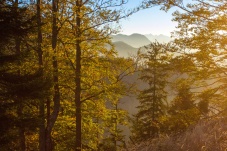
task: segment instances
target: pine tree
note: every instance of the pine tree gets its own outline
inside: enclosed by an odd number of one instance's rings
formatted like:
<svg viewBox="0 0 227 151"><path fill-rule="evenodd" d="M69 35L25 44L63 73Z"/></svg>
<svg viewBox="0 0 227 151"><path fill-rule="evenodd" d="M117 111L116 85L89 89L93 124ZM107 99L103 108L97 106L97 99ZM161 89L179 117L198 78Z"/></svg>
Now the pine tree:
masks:
<svg viewBox="0 0 227 151"><path fill-rule="evenodd" d="M187 81L189 80L183 79L179 80L178 79L176 90L176 96L171 102L170 109L169 107L168 114L168 122L166 122L164 126L167 133L176 133L184 131L190 126L197 122L200 118L200 113L196 105L195 98L195 94L194 96L190 89L190 82Z"/></svg>
<svg viewBox="0 0 227 151"><path fill-rule="evenodd" d="M170 53L168 53L168 49L169 45L162 44L156 43L152 43L147 47L148 51L143 57L144 61L143 69L142 70L140 79L147 83L147 88L141 91L138 97L140 104L138 107L138 112L135 116L133 129L135 139L140 141L148 139L156 136L159 132L159 118L165 114L165 108L166 104L167 94L165 90L169 74L169 65Z"/></svg>
<svg viewBox="0 0 227 151"><path fill-rule="evenodd" d="M50 84L43 76L43 72L35 67L36 63L36 56L34 56L34 49L28 45L27 40L28 40L28 36L31 32L35 31L35 27L34 16L30 14L29 10L23 5L20 6L18 0L14 1L6 1L0 4L1 9L0 15L1 19L0 24L0 28L1 36L3 36L0 41L1 45L0 52L1 63L0 70L0 90L1 110L2 108L1 118L5 120L1 120L1 126L7 125L2 133L1 138L1 144L2 148L6 148L14 150L25 150L26 146L26 139L25 132L34 132L38 125L39 120L36 115L32 109L34 109L34 104L37 104L37 100L43 98L47 95ZM31 104L30 108L27 107Z"/></svg>

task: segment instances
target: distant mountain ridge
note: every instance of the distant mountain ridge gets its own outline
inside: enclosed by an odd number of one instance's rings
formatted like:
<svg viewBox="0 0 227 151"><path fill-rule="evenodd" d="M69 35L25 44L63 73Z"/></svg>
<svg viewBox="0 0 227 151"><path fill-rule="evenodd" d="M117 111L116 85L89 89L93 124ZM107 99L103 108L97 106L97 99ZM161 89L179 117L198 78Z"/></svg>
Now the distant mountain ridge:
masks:
<svg viewBox="0 0 227 151"><path fill-rule="evenodd" d="M162 43L164 42L166 43L172 40L170 37L160 34L161 35L155 35L149 34L141 35L143 34L134 33L134 34L129 35L119 34L110 36L112 37L112 42L116 42L120 41L125 43L135 48L137 48L147 45L152 42L156 41L157 39L157 41Z"/></svg>
<svg viewBox="0 0 227 151"><path fill-rule="evenodd" d="M172 40L174 40L170 37L162 34L159 35L147 34L144 35L152 42L159 41L157 42L163 43L167 43L171 41Z"/></svg>
<svg viewBox="0 0 227 151"><path fill-rule="evenodd" d="M136 33L129 35L120 34L114 35L111 36L113 44L115 45L115 49L117 50L119 56L122 57L127 57L131 55L135 55L140 47L142 47L148 45L152 42L157 41L162 43L166 43L172 40L171 39L171 38L167 36L163 35L156 35L148 34L144 35Z"/></svg>
<svg viewBox="0 0 227 151"><path fill-rule="evenodd" d="M136 34L128 35L119 34L117 35L113 35L112 38L112 42L122 41L123 42L135 48L138 48L148 44L151 42L146 36L140 34Z"/></svg>
<svg viewBox="0 0 227 151"><path fill-rule="evenodd" d="M121 41L116 41L118 42L113 42L114 46L115 44L115 48L118 52L118 55L121 56L128 56L133 55L137 53L138 48L135 48Z"/></svg>

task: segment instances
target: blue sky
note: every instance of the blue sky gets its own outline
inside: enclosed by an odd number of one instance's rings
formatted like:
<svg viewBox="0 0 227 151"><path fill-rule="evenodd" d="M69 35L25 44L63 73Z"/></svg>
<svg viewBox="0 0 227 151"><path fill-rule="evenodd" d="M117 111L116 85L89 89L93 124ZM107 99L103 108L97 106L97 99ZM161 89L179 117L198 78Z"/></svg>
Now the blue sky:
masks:
<svg viewBox="0 0 227 151"><path fill-rule="evenodd" d="M142 10L134 14L128 18L120 21L121 25L121 32L119 33L129 35L133 33L148 34L152 34L157 35L161 34L165 35L170 36L170 32L174 30L177 25L177 23L172 21L172 13L175 11L172 9L167 13L165 12L160 10L160 7L156 6L145 10ZM132 8L138 5L142 0L129 0L128 4L124 7L128 8Z"/></svg>

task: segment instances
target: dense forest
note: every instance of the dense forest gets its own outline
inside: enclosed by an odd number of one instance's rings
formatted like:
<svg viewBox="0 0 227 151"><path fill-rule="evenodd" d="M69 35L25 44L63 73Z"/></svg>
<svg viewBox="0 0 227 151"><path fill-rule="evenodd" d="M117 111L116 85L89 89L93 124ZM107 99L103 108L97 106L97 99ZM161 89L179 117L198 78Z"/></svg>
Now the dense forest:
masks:
<svg viewBox="0 0 227 151"><path fill-rule="evenodd" d="M227 122L226 117L227 113L226 78L227 71L226 66L227 32L227 2L218 0L196 0L192 2L180 0L145 0L137 7L133 9L124 8L127 1L122 0L0 0L0 151L69 151L73 150L80 151L115 151L119 150L180 151L224 151L227 147ZM140 48L136 55L128 57L120 57L112 41L112 35L119 33L119 21L143 9L151 9L155 6L159 6L164 12L174 7L178 9L173 14L173 21L178 23L177 30L172 32L173 41L166 43L153 42ZM138 101L137 113L131 115L121 104L122 97L135 95ZM130 130L130 134L125 134L125 129ZM142 83L146 86L141 88L138 83Z"/></svg>

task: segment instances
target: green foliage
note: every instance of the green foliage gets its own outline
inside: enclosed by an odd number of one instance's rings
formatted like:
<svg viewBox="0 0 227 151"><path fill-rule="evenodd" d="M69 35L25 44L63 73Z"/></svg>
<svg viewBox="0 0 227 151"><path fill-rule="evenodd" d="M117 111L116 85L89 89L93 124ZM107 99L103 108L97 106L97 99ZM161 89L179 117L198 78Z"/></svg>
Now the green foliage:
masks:
<svg viewBox="0 0 227 151"><path fill-rule="evenodd" d="M172 95L176 94L176 96L170 97L171 101L166 115L163 115L158 118L159 124L159 132L166 134L174 134L173 137L164 138L164 145L163 143L162 137L153 138L149 143L143 141L142 145L152 144L151 147L147 147L148 150L223 150L222 146L227 144L220 141L216 145L214 142L217 137L213 140L211 135L203 133L208 129L213 130L211 127L206 129L206 123L203 128L200 127L199 120L204 119L208 119L212 122L217 120L213 117L220 116L221 118L226 116L226 77L226 27L226 2L218 0L204 1L197 0L192 2L191 4L185 5L180 1L171 1L159 0L155 1L145 0L143 6L147 8L158 4L163 6L162 9L167 10L173 6L176 6L183 10L174 12L174 21L178 22L177 30L174 33L175 43L179 48L179 54L174 54L174 59L171 60L171 69L173 74L169 77L173 83L169 93ZM136 135L142 135L144 132L147 133L144 129L151 126L145 123L139 122L138 117L134 117L133 124ZM179 136L178 133L185 134L183 137L175 138L174 136ZM143 99L147 97L146 91L142 95ZM150 105L143 101L147 108ZM138 111L142 114L147 112L143 111L144 112ZM147 120L145 117L143 121ZM174 80L175 78L180 80ZM179 148L175 147L179 145ZM150 79L146 77L145 79Z"/></svg>
<svg viewBox="0 0 227 151"><path fill-rule="evenodd" d="M190 86L188 82L184 79L180 81L178 81L178 85L176 89L177 94L175 98L171 102L171 104L168 110L168 115L162 117L162 122L163 122L162 126L162 131L166 133L176 133L183 132L190 126L191 126L197 122L200 118L200 111L198 110L195 102L195 98L193 94L190 90Z"/></svg>
<svg viewBox="0 0 227 151"><path fill-rule="evenodd" d="M29 10L27 8L18 6L17 2L10 1L6 1L6 3L0 2L0 30L1 34L0 47L0 56L1 60L0 73L0 104L1 112L0 116L1 120L0 124L3 131L0 132L1 135L0 140L2 149L21 150L25 150L25 140L27 143L27 148L31 149L37 149L38 145L34 143L37 139L35 133L39 124L39 120L37 112L37 107L39 103L38 99L42 99L49 95L49 88L51 87L51 83L48 78L40 68L37 68L37 59L33 48L28 45L27 41L31 32L35 30L34 17L29 14ZM29 134L25 136L25 132ZM32 136L28 135L32 134Z"/></svg>
<svg viewBox="0 0 227 151"><path fill-rule="evenodd" d="M127 125L128 113L118 107L121 97L135 91L134 85L126 82L125 78L136 70L136 63L134 59L117 58L116 53L113 48L108 49L107 45L112 46L110 36L118 30L113 28L120 19L132 14L134 12L126 12L122 9L114 6L122 6L126 1L96 1L90 0L81 2L79 7L77 1L62 1L58 4L56 13L50 13L51 3L45 0L41 5L42 26L37 27L42 30L41 52L37 52L37 38L35 16L36 9L31 5L19 5L13 1L0 1L0 119L0 141L1 149L23 150L25 143L27 150L38 150L38 136L37 129L41 122L39 116L42 116L45 124L49 125L53 118L50 114L54 111L59 112L58 117L51 133L54 150L75 150L76 132L76 120L75 116L77 100L75 96L78 86L76 81L79 77L81 87L79 100L82 119L82 145L84 150L117 150L125 147L125 139L122 133L122 127ZM159 0L153 1L145 0L142 7L148 7L156 5L163 5L162 9L167 10L175 5L184 9L185 13L175 12L175 19L179 24L178 29L175 33L177 37L175 43L181 50L185 50L184 54L170 53L177 49L171 44L160 44L156 42L147 46L148 52L142 55L140 62L142 67L140 80L147 83L147 87L137 96L140 102L138 113L133 118L132 139L138 141L147 140L161 134L180 133L195 124L201 119L218 114L226 115L226 75L226 41L225 28L226 18L225 14L226 2L218 1L198 1L185 7L181 6L181 1L171 1ZM56 103L49 100L55 100L56 84L60 89L60 110L55 111ZM53 48L53 35L52 31L53 21L56 16L57 46ZM79 51L75 51L75 43L82 50L80 55L81 71L78 76L77 56ZM39 114L39 106L41 101L47 104L44 111L48 117ZM167 100L169 88L176 93L168 107ZM53 59L58 63L57 67L52 67ZM174 76L179 76L182 80L174 81ZM174 82L175 88L168 85L170 81ZM59 78L56 83L55 77ZM201 90L200 87L207 87ZM41 64L39 59L43 59ZM188 49L193 50L189 53Z"/></svg>
<svg viewBox="0 0 227 151"><path fill-rule="evenodd" d="M143 55L144 63L144 67L142 70L140 79L148 84L147 88L141 91L138 97L140 104L138 107L139 111L134 118L134 122L133 131L135 139L139 140L139 141L148 139L158 134L160 129L160 125L159 118L163 115L165 115L165 113L167 94L165 88L167 85L167 79L169 75L168 73L170 70L169 66L169 62L171 58L170 52L168 52L168 48L172 47L170 45L160 44L156 42L151 44L146 48L150 51Z"/></svg>
<svg viewBox="0 0 227 151"><path fill-rule="evenodd" d="M187 11L181 12L178 11L174 13L174 21L178 21L178 30L175 31L173 36L177 37L175 41L177 45L183 48L191 51L191 53L187 52L186 56L192 60L194 65L194 69L190 71L190 75L193 77L197 87L204 87L205 91L197 98L200 102L199 105L202 112L208 115L214 114L220 113L221 110L224 110L223 106L221 107L217 104L222 104L226 102L225 95L225 86L221 86L226 84L225 80L226 68L226 50L226 42L225 44L226 39L225 35L226 29L224 28L226 20L225 13L226 2L217 0L210 1L196 1L182 8ZM211 110L208 114L207 108ZM207 104L210 104L206 108Z"/></svg>
<svg viewBox="0 0 227 151"><path fill-rule="evenodd" d="M0 39L1 39L0 44L1 54L3 51L2 47L3 48L12 44L15 42L14 38L17 37L21 39L21 40L27 36L29 32L34 31L34 26L35 28L34 22L35 16L31 16L29 15L27 7L23 6L18 8L16 2L7 0L5 2L4 0L0 2L0 34L1 32Z"/></svg>

